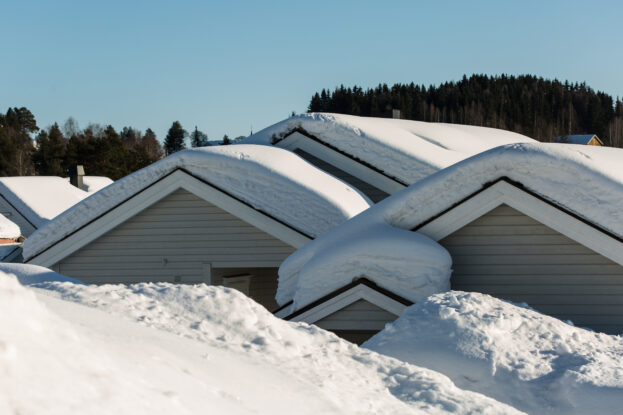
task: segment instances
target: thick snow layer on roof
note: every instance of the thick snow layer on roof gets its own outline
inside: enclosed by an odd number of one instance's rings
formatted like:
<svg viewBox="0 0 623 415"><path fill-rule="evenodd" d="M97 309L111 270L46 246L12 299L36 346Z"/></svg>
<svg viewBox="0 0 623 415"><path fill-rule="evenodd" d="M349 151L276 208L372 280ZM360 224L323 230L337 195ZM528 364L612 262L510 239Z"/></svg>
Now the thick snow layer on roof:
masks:
<svg viewBox="0 0 623 415"><path fill-rule="evenodd" d="M0 338L8 351L0 355L0 369L5 374L0 381L0 405L26 413L48 412L63 413L197 413L209 408L215 413L232 414L425 414L507 414L519 412L482 395L457 389L446 376L363 349L315 326L283 321L239 292L231 289L202 285L147 284L91 286L60 282L39 283L31 286L37 297L2 274L0 278L0 319L4 316Z"/></svg>
<svg viewBox="0 0 623 415"><path fill-rule="evenodd" d="M98 191L112 183L113 183L113 180L107 177L101 176L83 176L83 188L86 192L93 193Z"/></svg>
<svg viewBox="0 0 623 415"><path fill-rule="evenodd" d="M38 228L64 211L89 195L90 194L73 186L64 178L52 176L22 176L20 177L0 177L0 194L31 223Z"/></svg>
<svg viewBox="0 0 623 415"><path fill-rule="evenodd" d="M531 138L505 130L456 124L434 123L406 120L354 116L341 114L311 113L292 117L267 128L245 139L242 143L257 144L273 144L295 129L302 129L322 141L384 172L390 176L405 184L411 184L437 171L473 155L500 145L521 142L536 142Z"/></svg>
<svg viewBox="0 0 623 415"><path fill-rule="evenodd" d="M24 258L27 259L91 221L176 169L183 169L237 198L314 238L369 207L371 202L357 190L308 163L291 152L273 147L249 145L227 146L198 148L178 152L119 180L101 190L70 209L28 238L24 245Z"/></svg>
<svg viewBox="0 0 623 415"><path fill-rule="evenodd" d="M278 299L282 304L293 299L293 305L288 309L292 312L297 310L325 295L348 284L356 278L363 276L373 281L378 285L414 302L418 301L434 293L450 290L451 257L445 249L435 242L423 235L395 228L382 224L377 224L350 235L349 243L337 243L325 242L323 249L310 259L292 255L282 265L280 273L291 277L280 280ZM305 265L298 268L302 259ZM289 272L290 267L294 269L293 273ZM295 293L292 299L291 293Z"/></svg>
<svg viewBox="0 0 623 415"><path fill-rule="evenodd" d="M416 183L376 205L354 218L301 248L284 261L279 271L278 303L284 304L295 297L300 271L305 269L305 275L315 275L312 259L321 257L336 247L354 244L365 229L377 229L384 226L410 230L452 206L498 178L507 177L522 184L528 189L612 233L623 238L623 170L620 165L623 160L623 149L559 144L521 143L499 147L474 156ZM359 271L364 275L369 269L363 265ZM412 259L406 254L403 259L406 263Z"/></svg>
<svg viewBox="0 0 623 415"><path fill-rule="evenodd" d="M77 280L55 272L47 268L35 265L16 263L0 263L0 272L15 275L20 284L27 285L45 282L52 282L56 281L61 282L71 282L75 284L81 284L81 282Z"/></svg>
<svg viewBox="0 0 623 415"><path fill-rule="evenodd" d="M4 216L5 215L0 214L0 239L18 239L21 235L21 231L18 225L14 223Z"/></svg>
<svg viewBox="0 0 623 415"><path fill-rule="evenodd" d="M362 346L410 363L424 366L448 375L459 387L480 392L528 413L549 414L620 414L623 403L623 337L596 333L575 327L559 320L490 296L477 293L449 292L436 295L408 308L398 319L368 341Z"/></svg>
<svg viewBox="0 0 623 415"><path fill-rule="evenodd" d="M586 134L582 135L568 135L556 137L555 141L558 143L575 144L580 144L585 145L589 143L591 139L596 136L593 134Z"/></svg>

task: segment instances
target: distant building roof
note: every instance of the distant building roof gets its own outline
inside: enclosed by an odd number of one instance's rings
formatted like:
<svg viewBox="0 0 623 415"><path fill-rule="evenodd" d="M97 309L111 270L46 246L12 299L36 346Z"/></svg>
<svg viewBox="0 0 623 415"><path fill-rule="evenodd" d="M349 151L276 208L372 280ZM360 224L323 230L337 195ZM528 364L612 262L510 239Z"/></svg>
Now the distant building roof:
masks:
<svg viewBox="0 0 623 415"><path fill-rule="evenodd" d="M578 144L587 145L594 139L598 142L593 145L603 145L603 142L594 134L579 134L577 135L568 135L560 136L555 138L555 142L559 143L572 144Z"/></svg>

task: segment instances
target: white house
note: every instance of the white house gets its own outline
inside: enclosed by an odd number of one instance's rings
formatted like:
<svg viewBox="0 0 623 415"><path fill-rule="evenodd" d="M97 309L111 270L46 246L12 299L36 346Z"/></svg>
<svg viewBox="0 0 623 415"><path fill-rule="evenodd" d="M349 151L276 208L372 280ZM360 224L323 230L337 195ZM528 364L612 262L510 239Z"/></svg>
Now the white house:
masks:
<svg viewBox="0 0 623 415"><path fill-rule="evenodd" d="M370 201L355 189L316 168L291 152L267 146L237 145L186 150L174 154L109 185L66 211L30 237L24 244L24 262L43 266L89 283L169 282L221 284L239 289L269 308L273 308L278 266L287 256L314 238L369 207Z"/></svg>
<svg viewBox="0 0 623 415"><path fill-rule="evenodd" d="M333 291L336 284L348 285L353 278L367 278L388 292L415 303L421 296L446 289L482 292L513 301L527 303L539 311L581 326L608 333L623 333L623 170L620 166L623 150L601 147L524 143L499 147L460 162L413 185L317 239L287 259L281 267L277 298L285 318L300 317L303 307L310 317L307 322L317 322L308 304L314 304L317 313L328 305L317 300L328 294L318 287L328 285ZM452 263L452 272L444 289L443 278L446 267L439 248L449 253ZM387 236L376 245L358 243L372 232ZM335 314L350 304L346 301L329 310ZM366 301L391 313L383 302ZM435 261L439 263L438 270L427 268ZM350 313L350 319L361 319L362 315ZM377 325L368 325L370 334L377 330ZM339 275L328 281L326 275Z"/></svg>
<svg viewBox="0 0 623 415"><path fill-rule="evenodd" d="M293 151L313 164L359 189L373 201L377 202L417 181L470 156L500 145L518 142L535 142L528 137L508 131L489 128L454 124L433 123L405 120L354 116L339 114L311 113L292 117L267 128L245 139L242 143L272 145Z"/></svg>

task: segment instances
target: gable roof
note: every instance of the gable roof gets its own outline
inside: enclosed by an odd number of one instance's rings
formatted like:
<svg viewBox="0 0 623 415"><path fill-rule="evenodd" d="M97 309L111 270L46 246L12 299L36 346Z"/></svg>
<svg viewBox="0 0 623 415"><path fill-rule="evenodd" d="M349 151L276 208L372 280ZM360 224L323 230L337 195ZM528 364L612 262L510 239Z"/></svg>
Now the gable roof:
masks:
<svg viewBox="0 0 623 415"><path fill-rule="evenodd" d="M90 193L93 193L98 191L112 183L113 183L113 180L107 177L103 176L83 176L83 190Z"/></svg>
<svg viewBox="0 0 623 415"><path fill-rule="evenodd" d="M556 143L575 144L580 144L585 145L589 143L594 137L603 146L603 142L594 134L581 134L579 135L567 135L556 137L555 140Z"/></svg>
<svg viewBox="0 0 623 415"><path fill-rule="evenodd" d="M22 176L18 177L0 177L0 195L9 203L29 222L35 227L39 228L73 205L87 197L89 193L83 191L70 184L66 179L54 176Z"/></svg>
<svg viewBox="0 0 623 415"><path fill-rule="evenodd" d="M242 143L269 145L278 143L294 131L302 131L308 136L345 154L403 184L411 184L450 165L476 154L501 145L520 142L536 142L532 139L513 132L491 128L454 124L434 123L406 120L355 116L342 114L310 113L292 117L267 128L245 139Z"/></svg>
<svg viewBox="0 0 623 415"><path fill-rule="evenodd" d="M283 263L279 271L278 301L282 304L296 296L297 289L310 285L301 278L313 279L322 273L323 257L340 255L339 250L354 246L371 229L401 231L419 229L440 215L490 189L490 204L498 203L506 187L544 202L538 208L545 211L549 205L556 207L540 214L555 215L554 210L591 226L584 229L615 243L623 241L623 169L619 168L623 155L623 149L587 146L524 143L499 147L472 157L437 173L392 196L298 250ZM413 236L398 233L402 245L417 244L418 232L407 232ZM410 275L395 267L384 270L388 276L396 269L398 275ZM351 272L365 272L365 268L361 266ZM361 250L360 255L367 255L368 250ZM609 251L622 250L618 245ZM413 259L404 255L405 261ZM354 256L356 251L348 254Z"/></svg>
<svg viewBox="0 0 623 415"><path fill-rule="evenodd" d="M294 154L282 149L264 146L238 145L193 149L178 152L111 184L73 207L33 234L24 245L24 258L28 260L70 235L145 191L153 185L178 171L182 171L187 176L195 179L195 186L202 182L226 197L234 199L310 237L315 237L371 206L368 199L353 188L318 169ZM152 196L163 198L166 194ZM173 181L170 186L179 186Z"/></svg>

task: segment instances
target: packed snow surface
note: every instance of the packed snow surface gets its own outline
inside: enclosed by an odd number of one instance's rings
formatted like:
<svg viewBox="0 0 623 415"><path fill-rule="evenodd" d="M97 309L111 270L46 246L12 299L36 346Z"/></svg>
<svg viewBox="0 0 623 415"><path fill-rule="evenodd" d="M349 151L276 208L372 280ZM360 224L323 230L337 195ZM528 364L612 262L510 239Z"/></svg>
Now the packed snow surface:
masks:
<svg viewBox="0 0 623 415"><path fill-rule="evenodd" d="M527 189L541 196L616 235L623 238L623 169L620 164L623 159L623 149L580 145L519 143L503 146L479 154L447 168L393 195L354 218L313 241L292 254L282 265L279 271L278 301L283 304L296 297L298 285L308 284L297 280L306 275L323 278L314 268L315 259L331 255L333 250L351 245L357 246L357 240L371 228L381 232L392 227L409 231L479 190L486 184L505 177L522 184ZM365 275L372 266L362 262L358 273ZM330 278L331 272L320 259L326 279ZM395 238L392 246L400 245L406 237L400 236ZM412 255L408 252L401 258L406 263L412 260ZM374 256L373 251L361 249L360 254ZM401 285L396 285L394 292L400 293ZM393 260L399 265L400 258L396 255ZM398 276L405 271L397 269Z"/></svg>
<svg viewBox="0 0 623 415"><path fill-rule="evenodd" d="M369 200L357 190L308 163L293 153L279 148L251 145L236 145L194 149L180 151L113 183L71 208L46 226L30 236L24 245L23 257L27 260L52 244L98 217L176 169L184 169L197 177L272 216L311 237L319 235L371 206Z"/></svg>
<svg viewBox="0 0 623 415"><path fill-rule="evenodd" d="M18 239L21 235L21 231L18 225L13 222L4 216L5 215L0 214L0 239Z"/></svg>
<svg viewBox="0 0 623 415"><path fill-rule="evenodd" d="M49 221L75 204L82 200L90 194L83 191L70 184L67 180L60 177L50 176L23 176L19 177L0 177L0 194L21 214L31 223L38 228L44 225Z"/></svg>
<svg viewBox="0 0 623 415"><path fill-rule="evenodd" d="M292 255L281 265L280 274L285 278L280 278L277 301L283 304L292 299L293 303L288 311L293 312L362 276L373 281L378 285L414 302L418 301L434 293L450 290L451 257L445 249L435 242L423 235L381 224L364 228L350 236L348 243L342 243L341 236L336 244L329 240L325 240L322 250L309 259L306 254L312 252L307 250Z"/></svg>
<svg viewBox="0 0 623 415"><path fill-rule="evenodd" d="M90 286L64 282L40 282L25 288L6 270L0 272L0 384L0 413L174 413L178 414L208 412L223 414L292 414L504 414L519 413L515 409L480 394L459 389L444 375L360 348L314 326L280 320L241 293L227 288L202 285L149 284Z"/></svg>
<svg viewBox="0 0 623 415"><path fill-rule="evenodd" d="M83 188L86 192L93 193L98 191L112 183L113 183L113 180L107 177L101 176L83 176Z"/></svg>
<svg viewBox="0 0 623 415"><path fill-rule="evenodd" d="M623 338L594 332L572 326L562 321L539 313L524 306L516 305L484 294L453 291L432 296L408 308L398 319L368 341L362 346L416 365L421 365L448 375L459 387L480 392L528 413L539 414L620 414L623 404Z"/></svg>
<svg viewBox="0 0 623 415"><path fill-rule="evenodd" d="M537 142L531 138L505 130L465 125L427 122L323 113L310 113L291 117L265 129L247 138L242 142L250 144L274 144L296 129L301 129L327 144L382 171L404 184L411 184L427 176L468 157L500 145L521 142Z"/></svg>

